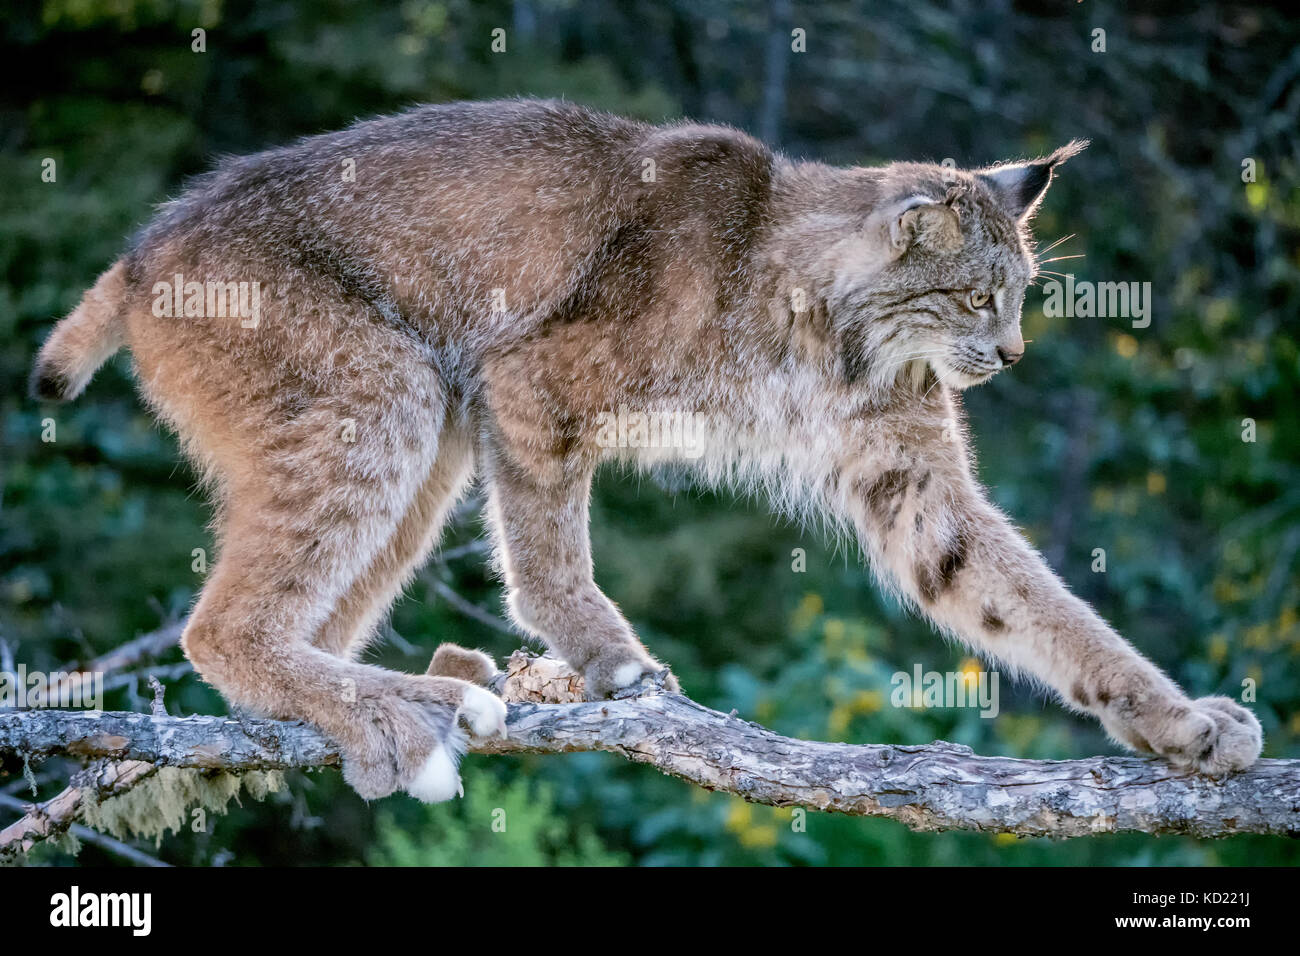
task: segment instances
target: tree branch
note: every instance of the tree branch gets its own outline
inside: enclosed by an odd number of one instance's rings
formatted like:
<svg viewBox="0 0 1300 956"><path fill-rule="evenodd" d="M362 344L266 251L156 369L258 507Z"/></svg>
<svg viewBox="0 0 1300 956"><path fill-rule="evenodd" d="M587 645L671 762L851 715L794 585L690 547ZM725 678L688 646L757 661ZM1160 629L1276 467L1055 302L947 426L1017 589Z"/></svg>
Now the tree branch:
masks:
<svg viewBox="0 0 1300 956"><path fill-rule="evenodd" d="M161 655L179 643L187 619L170 621L159 628L124 643L108 653L97 658L81 669L87 672L99 672L108 673L122 670Z"/></svg>
<svg viewBox="0 0 1300 956"><path fill-rule="evenodd" d="M680 695L656 693L631 699L582 702L581 679L555 660L517 652L501 682L509 708L507 739L476 744L470 749L484 753L560 753L606 750L706 788L736 794L752 802L892 818L920 831L964 829L1032 836L1072 837L1105 832L1133 831L1214 836L1248 833L1300 836L1300 760L1263 760L1248 771L1218 781L1174 771L1155 758L1113 757L1066 761L1040 761L976 755L966 747L937 741L925 746L856 745L803 741L783 737L746 720L716 712ZM0 713L0 751L35 757L60 754L232 771L301 769L339 764L338 750L313 728L299 723L198 716L178 718L138 714L40 710Z"/></svg>
<svg viewBox="0 0 1300 956"><path fill-rule="evenodd" d="M95 845L106 851L135 864L148 867L170 867L170 865L126 843L77 823L71 823L67 830L80 841ZM20 846L23 852L30 850L32 843L24 841L23 836L15 835L7 845L5 835L10 833L11 827L0 832L0 861L9 856L18 856ZM14 797L0 793L0 805L28 814L23 822L30 821L35 807ZM47 833L42 839L52 835Z"/></svg>
<svg viewBox="0 0 1300 956"><path fill-rule="evenodd" d="M158 766L148 761L129 760L121 762L100 761L75 775L72 784L52 799L36 804L26 805L26 814L14 823L0 831L0 860L30 851L35 844L60 835L76 825L75 820L80 813L87 793L98 799L105 799L125 792L157 772ZM39 713L26 710L17 714Z"/></svg>

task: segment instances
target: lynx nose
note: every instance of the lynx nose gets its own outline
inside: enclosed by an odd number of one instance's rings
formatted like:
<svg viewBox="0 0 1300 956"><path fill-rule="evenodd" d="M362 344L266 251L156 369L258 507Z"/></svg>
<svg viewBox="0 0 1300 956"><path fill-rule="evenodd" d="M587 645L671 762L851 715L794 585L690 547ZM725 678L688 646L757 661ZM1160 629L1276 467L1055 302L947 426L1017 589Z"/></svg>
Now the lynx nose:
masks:
<svg viewBox="0 0 1300 956"><path fill-rule="evenodd" d="M996 346L996 351L1004 367L1009 367L1013 365L1023 356L1025 349L1025 343L1017 323L1015 325L1004 329Z"/></svg>

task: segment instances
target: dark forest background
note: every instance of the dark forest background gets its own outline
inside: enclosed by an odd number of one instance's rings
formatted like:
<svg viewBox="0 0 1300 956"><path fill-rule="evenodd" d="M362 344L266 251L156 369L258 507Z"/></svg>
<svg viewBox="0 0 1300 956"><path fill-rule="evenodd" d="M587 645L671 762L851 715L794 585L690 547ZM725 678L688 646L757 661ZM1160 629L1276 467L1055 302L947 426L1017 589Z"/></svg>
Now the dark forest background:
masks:
<svg viewBox="0 0 1300 956"><path fill-rule="evenodd" d="M392 3L56 0L6 6L0 27L6 81L0 89L0 637L16 661L44 671L92 657L182 615L201 584L191 551L212 546L192 474L134 396L126 354L117 357L75 405L46 407L25 398L25 379L37 344L162 201L220 154L248 152L416 103L521 94L555 96L655 121L686 116L738 125L793 155L852 165L920 158L969 165L1043 153L1077 136L1093 144L1062 171L1036 224L1045 243L1075 233L1052 254L1087 255L1050 266L1084 280L1152 283L1152 324L1140 330L1125 318L1049 318L1033 289L1025 307L1026 361L968 396L982 479L1074 588L1194 695L1254 690L1269 757L1300 756L1300 433L1297 313L1300 308L1300 24L1283 9L1232 4L873 0L869 3L545 0ZM771 517L762 503L700 493L610 472L598 483L593 530L598 580L697 699L799 737L860 742L961 741L984 753L1058 759L1115 752L1096 726L1004 680L1001 716L983 721L975 710L897 709L888 703L892 672L967 668L967 655L881 597L849 549ZM1111 836L1062 843L971 834L914 835L894 822L811 815L798 833L789 813L713 794L606 755L465 760L466 800L429 809L402 795L366 805L332 772L291 775L286 789L143 848L176 864L508 863L727 864L1212 864L1300 862L1296 843L1280 839ZM442 638L507 654L520 640L488 623L502 608L468 508L435 561L398 606L372 659L419 671ZM148 672L165 673L172 713L225 713L224 704L171 653L109 694L108 708L144 708ZM2 791L25 797L21 764L0 764ZM35 766L43 797L58 790L67 766ZM448 590L486 611L486 621L448 603ZM116 862L101 849L85 846L81 863ZM492 832L492 809L507 809L508 833ZM792 549L807 549L807 571L792 571ZM44 418L56 419L57 442L40 440ZM490 52L495 28L506 30L506 52ZM793 29L805 30L806 52L791 51ZM68 851L49 849L38 860L70 862ZM192 51L194 29L206 30L206 52ZM56 182L41 179L45 159L56 160Z"/></svg>

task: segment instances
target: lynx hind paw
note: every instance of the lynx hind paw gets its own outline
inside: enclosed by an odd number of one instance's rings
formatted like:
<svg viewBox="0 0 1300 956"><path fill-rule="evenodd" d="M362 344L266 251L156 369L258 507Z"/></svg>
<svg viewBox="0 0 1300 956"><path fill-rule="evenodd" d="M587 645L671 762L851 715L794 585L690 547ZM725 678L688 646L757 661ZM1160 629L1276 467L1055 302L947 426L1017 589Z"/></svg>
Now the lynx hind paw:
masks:
<svg viewBox="0 0 1300 956"><path fill-rule="evenodd" d="M401 790L425 802L442 802L462 793L458 769L459 762L466 749L466 733L455 724L449 709L445 725L439 731L411 720L403 727L401 717L389 724L375 722L374 729L381 736L369 744L367 750L343 752L343 779L365 800L381 799Z"/></svg>
<svg viewBox="0 0 1300 956"><path fill-rule="evenodd" d="M431 676L451 677L486 687L496 678L499 672L492 658L483 652L466 648L453 643L443 643L437 649L426 672Z"/></svg>
<svg viewBox="0 0 1300 956"><path fill-rule="evenodd" d="M458 765L467 748L467 734L461 723L477 738L504 734L506 709L503 702L485 689L457 679L422 676L394 680L381 691L358 702L353 725L363 732L342 747L344 780L366 800L382 798L400 789L425 802L446 801L462 793Z"/></svg>
<svg viewBox="0 0 1300 956"><path fill-rule="evenodd" d="M463 740L435 747L406 788L408 794L425 803L443 802L465 794L458 770L459 754L463 746ZM453 734L460 735L460 730L456 729Z"/></svg>
<svg viewBox="0 0 1300 956"><path fill-rule="evenodd" d="M465 794L458 770L459 761L467 748L464 733L459 725L464 723L475 738L506 737L506 708L504 702L491 693L479 687L467 684L464 688L463 700L456 713L457 725L453 726L445 742L435 747L406 788L408 794L426 803L442 802Z"/></svg>
<svg viewBox="0 0 1300 956"><path fill-rule="evenodd" d="M1162 753L1176 765L1216 777L1251 767L1262 751L1262 727L1251 711L1227 697L1206 697L1193 701L1191 711L1179 724L1174 735L1174 744Z"/></svg>

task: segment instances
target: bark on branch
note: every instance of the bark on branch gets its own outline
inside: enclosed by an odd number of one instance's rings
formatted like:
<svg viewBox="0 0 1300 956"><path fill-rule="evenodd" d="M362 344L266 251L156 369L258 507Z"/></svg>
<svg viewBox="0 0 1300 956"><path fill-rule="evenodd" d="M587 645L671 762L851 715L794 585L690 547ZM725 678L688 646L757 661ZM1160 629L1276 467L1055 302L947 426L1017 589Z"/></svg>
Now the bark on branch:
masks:
<svg viewBox="0 0 1300 956"><path fill-rule="evenodd" d="M580 679L553 660L516 654L502 683L509 710L507 739L471 747L480 753L558 753L606 750L707 788L736 794L752 802L892 818L920 831L968 829L1032 836L1070 837L1119 831L1224 836L1243 832L1300 836L1300 760L1262 760L1249 771L1218 781L1174 771L1156 759L1128 757L1041 761L975 755L969 748L939 741L923 746L857 745L803 741L783 737L748 721L714 711L680 695L657 693L631 699L582 702ZM0 712L0 751L35 757L61 754L148 762L154 765L248 771L338 765L337 749L313 728L297 723L198 716L179 718L132 713L49 711Z"/></svg>

